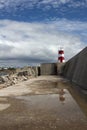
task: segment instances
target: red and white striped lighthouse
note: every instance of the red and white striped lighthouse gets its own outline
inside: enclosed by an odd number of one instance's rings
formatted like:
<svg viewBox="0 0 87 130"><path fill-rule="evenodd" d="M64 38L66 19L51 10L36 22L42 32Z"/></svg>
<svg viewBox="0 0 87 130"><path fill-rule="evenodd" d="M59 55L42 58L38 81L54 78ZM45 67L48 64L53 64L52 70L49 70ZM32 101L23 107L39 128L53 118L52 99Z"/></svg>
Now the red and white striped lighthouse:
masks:
<svg viewBox="0 0 87 130"><path fill-rule="evenodd" d="M64 63L65 62L64 53L64 49L62 48L61 47L58 51L58 62L60 63Z"/></svg>

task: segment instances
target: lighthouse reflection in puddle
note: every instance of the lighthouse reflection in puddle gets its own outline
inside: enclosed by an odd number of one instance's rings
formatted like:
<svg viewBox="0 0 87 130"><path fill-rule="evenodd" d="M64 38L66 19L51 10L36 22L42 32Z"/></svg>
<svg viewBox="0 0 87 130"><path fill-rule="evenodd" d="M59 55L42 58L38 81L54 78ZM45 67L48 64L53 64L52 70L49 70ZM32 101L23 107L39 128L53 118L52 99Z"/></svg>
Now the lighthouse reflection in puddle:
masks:
<svg viewBox="0 0 87 130"><path fill-rule="evenodd" d="M65 93L64 89L60 89L59 92L59 100L63 105L65 102Z"/></svg>

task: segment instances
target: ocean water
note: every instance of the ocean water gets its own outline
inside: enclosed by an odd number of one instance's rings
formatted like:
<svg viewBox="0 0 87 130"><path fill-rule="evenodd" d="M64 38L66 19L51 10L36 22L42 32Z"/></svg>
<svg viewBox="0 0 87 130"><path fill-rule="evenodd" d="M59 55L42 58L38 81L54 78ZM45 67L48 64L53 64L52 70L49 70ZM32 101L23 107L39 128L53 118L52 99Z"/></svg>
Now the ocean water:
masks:
<svg viewBox="0 0 87 130"><path fill-rule="evenodd" d="M18 67L31 66L38 66L40 64L38 63L33 63L29 61L25 61L17 60L0 60L0 67L13 67L17 68Z"/></svg>

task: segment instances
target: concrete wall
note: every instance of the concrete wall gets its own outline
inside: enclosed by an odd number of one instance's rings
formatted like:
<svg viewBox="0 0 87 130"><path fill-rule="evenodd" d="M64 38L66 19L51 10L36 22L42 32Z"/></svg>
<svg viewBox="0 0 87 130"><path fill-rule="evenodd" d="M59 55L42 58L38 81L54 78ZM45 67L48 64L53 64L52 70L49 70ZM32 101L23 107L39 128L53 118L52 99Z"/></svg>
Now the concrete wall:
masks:
<svg viewBox="0 0 87 130"><path fill-rule="evenodd" d="M40 67L41 71L41 75L56 75L57 73L57 64L55 63L45 63L41 64L41 69Z"/></svg>
<svg viewBox="0 0 87 130"><path fill-rule="evenodd" d="M83 89L86 89L87 91L87 47L84 49L79 53L67 62L66 63L64 67L63 68L63 75L68 79L74 83L78 85Z"/></svg>
<svg viewBox="0 0 87 130"><path fill-rule="evenodd" d="M57 63L57 75L62 75L63 71L63 66L64 68L65 63Z"/></svg>

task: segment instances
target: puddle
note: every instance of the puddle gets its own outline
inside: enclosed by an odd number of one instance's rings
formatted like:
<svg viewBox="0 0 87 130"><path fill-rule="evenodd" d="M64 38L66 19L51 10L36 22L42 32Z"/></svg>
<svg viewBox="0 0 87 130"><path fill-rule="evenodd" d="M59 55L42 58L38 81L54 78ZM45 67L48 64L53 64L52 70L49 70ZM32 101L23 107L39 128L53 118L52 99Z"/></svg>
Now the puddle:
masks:
<svg viewBox="0 0 87 130"><path fill-rule="evenodd" d="M66 129L69 130L86 130L87 128L87 121L85 116L77 104L68 91L69 90L63 89L59 89L59 94L54 94L36 95L28 95L24 96L10 97L9 100L10 104L11 102L11 107L5 111L1 112L0 123L0 129L7 130L16 130L14 129L21 130L58 130L62 130Z"/></svg>
<svg viewBox="0 0 87 130"><path fill-rule="evenodd" d="M59 93L59 89L65 89L69 90L69 91L72 95L81 108L85 115L87 116L87 101L86 103L85 99L84 99L79 95L80 94L75 92L77 91L73 89L69 83L70 82L65 81L67 80L61 79L58 78L57 80L51 80L53 81L45 80L36 81L29 85L27 83L28 88L32 91L28 94L34 95L38 95L43 94L41 95L50 94L58 94ZM61 96L59 98L62 103L64 103L66 99L65 95Z"/></svg>
<svg viewBox="0 0 87 130"><path fill-rule="evenodd" d="M8 108L9 106L10 108L10 104L0 104L0 111L2 111Z"/></svg>
<svg viewBox="0 0 87 130"><path fill-rule="evenodd" d="M81 110L75 101L66 89L65 88L64 93L56 94L41 95L23 96L19 96L15 98L18 99L26 105L30 112L34 111L32 112L35 112L36 110L37 115L40 114L41 111L43 116L43 112L45 114L46 111L47 115L50 115L49 118L51 115L51 114L57 118L60 118L62 120L69 120L76 121L76 120L78 121L85 120L85 117Z"/></svg>

